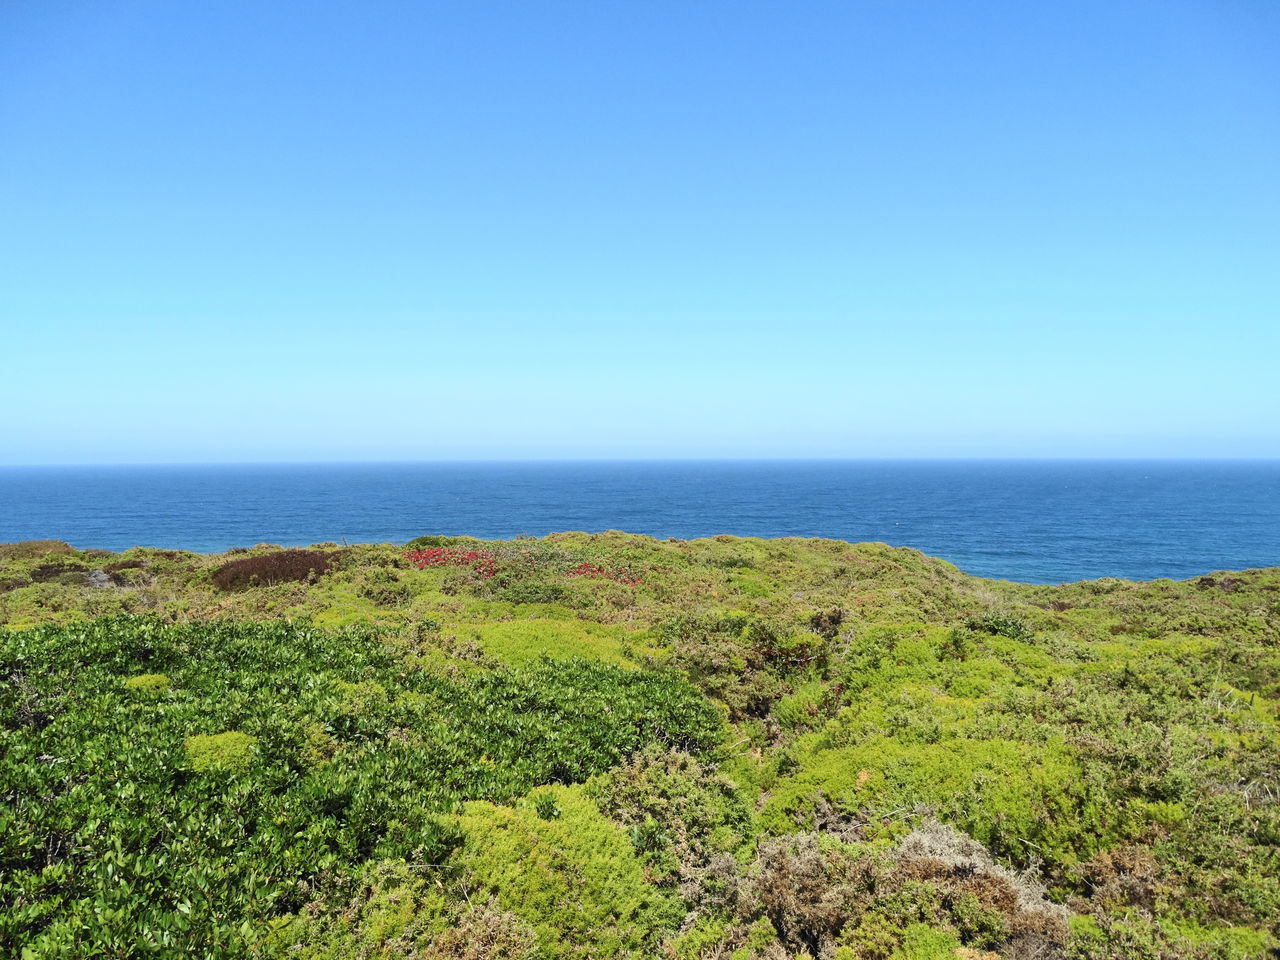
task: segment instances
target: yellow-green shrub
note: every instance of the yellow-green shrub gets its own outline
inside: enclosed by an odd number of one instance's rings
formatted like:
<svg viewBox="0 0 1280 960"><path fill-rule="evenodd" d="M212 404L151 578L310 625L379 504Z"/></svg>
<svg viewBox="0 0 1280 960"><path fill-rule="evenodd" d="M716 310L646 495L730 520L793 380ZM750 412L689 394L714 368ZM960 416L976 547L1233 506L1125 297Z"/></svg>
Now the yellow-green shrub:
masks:
<svg viewBox="0 0 1280 960"><path fill-rule="evenodd" d="M252 764L256 738L236 730L213 735L195 735L183 741L188 765L191 770L198 773L211 772L235 772L245 770Z"/></svg>
<svg viewBox="0 0 1280 960"><path fill-rule="evenodd" d="M677 926L684 913L676 904L646 882L643 869L624 832L605 818L579 787L550 786L536 791L540 798L552 797L560 813L553 819L544 819L532 805L515 808L484 802L467 803L458 821L466 839L458 859L480 896L491 895L505 909L517 915L537 931L539 955L548 958L570 957L589 946L593 957L617 957L652 945L660 934Z"/></svg>
<svg viewBox="0 0 1280 960"><path fill-rule="evenodd" d="M172 686L170 678L164 674L150 673L135 676L128 679L123 683L125 688L141 695L148 696L156 696L168 691Z"/></svg>

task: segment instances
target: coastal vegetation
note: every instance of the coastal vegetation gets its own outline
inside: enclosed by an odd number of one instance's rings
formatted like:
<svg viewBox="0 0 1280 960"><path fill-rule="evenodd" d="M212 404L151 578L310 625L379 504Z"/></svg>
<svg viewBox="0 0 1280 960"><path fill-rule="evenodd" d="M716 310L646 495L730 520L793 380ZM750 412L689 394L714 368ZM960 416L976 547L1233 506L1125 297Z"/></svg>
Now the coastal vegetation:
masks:
<svg viewBox="0 0 1280 960"><path fill-rule="evenodd" d="M979 579L912 550L826 540L717 538L669 542L612 532L502 541L427 536L403 545L258 546L217 555L139 548L115 554L45 540L0 547L0 954L13 957L498 958L660 958L664 960L1265 959L1280 947L1280 569L1208 574L1185 582L1100 580L1045 587Z"/></svg>

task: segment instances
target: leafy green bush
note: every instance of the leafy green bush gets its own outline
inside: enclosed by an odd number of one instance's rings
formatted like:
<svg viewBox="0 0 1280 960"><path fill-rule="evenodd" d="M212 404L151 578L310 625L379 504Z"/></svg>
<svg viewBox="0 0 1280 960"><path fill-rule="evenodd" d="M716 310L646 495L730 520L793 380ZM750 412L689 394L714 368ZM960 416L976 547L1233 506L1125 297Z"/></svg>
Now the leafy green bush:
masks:
<svg viewBox="0 0 1280 960"><path fill-rule="evenodd" d="M802 645L794 651L788 651L788 643L773 626L757 618L746 615L732 614L718 617L676 617L660 627L663 640L670 645L672 663L681 669L709 696L725 704L733 720L765 716L785 688L782 679L789 669L808 658L808 648Z"/></svg>
<svg viewBox="0 0 1280 960"><path fill-rule="evenodd" d="M75 626L0 632L0 675L22 680L0 686L0 778L4 799L0 841L0 898L12 907L0 914L0 952L14 954L26 946L41 956L75 956L120 950L243 956L278 916L289 915L378 860L444 863L461 838L447 815L469 800L508 803L542 784L586 780L655 742L698 751L721 738L721 718L688 683L674 676L570 660L453 677L410 669L376 632L352 630L330 633L286 623L165 624L151 619L113 618ZM174 685L165 698L139 698L124 681L143 672L171 676Z"/></svg>
<svg viewBox="0 0 1280 960"><path fill-rule="evenodd" d="M399 578L393 570L386 567L374 567L364 571L357 588L359 595L379 605L391 607L402 605L412 599L412 592L409 586Z"/></svg>
<svg viewBox="0 0 1280 960"><path fill-rule="evenodd" d="M403 861L382 860L363 865L339 882L330 884L326 890L311 889L325 899L313 900L298 912L277 917L266 926L252 948L252 956L282 960L399 960L406 957L420 958L450 926L451 911L441 883L428 871L418 870Z"/></svg>
<svg viewBox="0 0 1280 960"><path fill-rule="evenodd" d="M989 613L978 617L970 617L964 625L968 630L1022 641L1031 639L1035 632L1024 619L1006 613Z"/></svg>
<svg viewBox="0 0 1280 960"><path fill-rule="evenodd" d="M476 544L481 542L474 538L461 536L429 535L424 535L409 541L404 545L407 550L421 550L433 548L453 546L464 544Z"/></svg>

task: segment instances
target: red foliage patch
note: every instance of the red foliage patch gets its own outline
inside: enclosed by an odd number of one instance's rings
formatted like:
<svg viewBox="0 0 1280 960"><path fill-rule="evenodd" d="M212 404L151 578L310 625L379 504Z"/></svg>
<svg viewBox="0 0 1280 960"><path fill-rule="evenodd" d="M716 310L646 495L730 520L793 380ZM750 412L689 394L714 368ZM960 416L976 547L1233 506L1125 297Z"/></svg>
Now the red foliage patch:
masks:
<svg viewBox="0 0 1280 960"><path fill-rule="evenodd" d="M426 549L409 551L404 555L421 570L430 567L459 566L471 566L479 576L486 579L495 575L497 567L495 558L486 551L466 551L451 547L435 547Z"/></svg>

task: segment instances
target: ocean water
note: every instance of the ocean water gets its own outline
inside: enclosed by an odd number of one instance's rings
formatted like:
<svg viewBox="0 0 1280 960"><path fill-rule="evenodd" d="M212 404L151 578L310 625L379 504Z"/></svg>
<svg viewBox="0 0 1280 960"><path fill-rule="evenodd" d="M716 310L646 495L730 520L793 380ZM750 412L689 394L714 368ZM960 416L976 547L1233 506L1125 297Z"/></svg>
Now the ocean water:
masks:
<svg viewBox="0 0 1280 960"><path fill-rule="evenodd" d="M262 542L296 545L339 540L402 542L428 532L498 538L557 531L618 529L663 538L717 535L823 537L911 546L980 576L1044 583L1103 577L1184 579L1214 570L1280 565L1280 461L922 461L682 462L621 462L45 467L0 467L0 541L57 538L81 546L120 550L136 545L215 551Z"/></svg>

